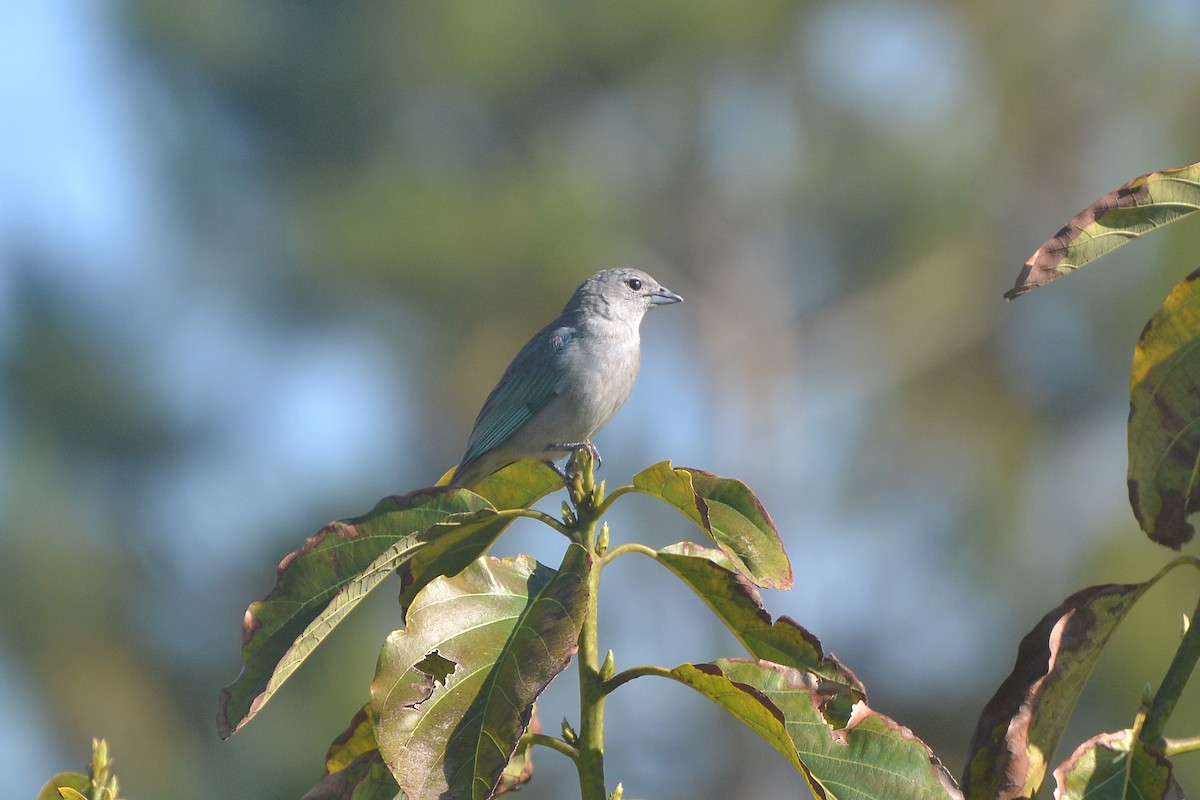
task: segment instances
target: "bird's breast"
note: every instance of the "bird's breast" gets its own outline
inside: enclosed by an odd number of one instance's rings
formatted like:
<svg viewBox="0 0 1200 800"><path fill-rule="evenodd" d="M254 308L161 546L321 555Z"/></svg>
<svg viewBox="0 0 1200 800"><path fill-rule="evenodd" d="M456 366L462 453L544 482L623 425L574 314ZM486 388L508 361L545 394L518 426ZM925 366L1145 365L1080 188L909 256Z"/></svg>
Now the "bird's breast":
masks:
<svg viewBox="0 0 1200 800"><path fill-rule="evenodd" d="M636 331L621 330L607 335L596 335L585 338L572 365L574 379L569 382L569 402L577 409L584 428L582 439L589 437L608 422L629 396L637 379L640 357L639 339Z"/></svg>

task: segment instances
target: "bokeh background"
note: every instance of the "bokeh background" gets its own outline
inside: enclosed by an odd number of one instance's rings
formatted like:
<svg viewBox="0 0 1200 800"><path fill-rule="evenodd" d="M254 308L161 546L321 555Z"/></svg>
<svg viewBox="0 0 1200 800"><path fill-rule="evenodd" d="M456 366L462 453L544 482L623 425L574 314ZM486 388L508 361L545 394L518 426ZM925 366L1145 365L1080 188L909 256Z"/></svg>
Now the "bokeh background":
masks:
<svg viewBox="0 0 1200 800"><path fill-rule="evenodd" d="M459 457L476 410L509 359L595 268L638 264L687 299L646 318L642 377L631 401L597 440L610 486L663 457L747 481L774 515L795 563L796 589L766 595L767 608L805 623L868 684L873 706L913 728L958 774L977 713L1011 667L1018 639L1065 596L1089 583L1146 580L1169 556L1137 532L1124 486L1128 366L1139 330L1176 280L1200 265L1200 225L1186 221L1011 305L1000 300L1027 256L1082 206L1140 173L1200 160L1200 7L1190 0L953 2L433 3L48 0L0 5L0 710L5 795L29 798L54 771L84 766L91 736L107 736L129 798L294 798L318 779L325 748L365 698L379 644L398 623L394 590L381 588L247 728L226 743L215 734L216 692L238 674L241 613L272 586L275 563L327 520L365 512L382 496L428 485ZM627 686L609 702L609 777L638 797L806 797L806 789L773 750L683 688L647 679ZM601 635L621 665L705 660L739 652L698 601L651 563L627 559L607 573ZM1060 758L1090 733L1129 726L1145 683L1158 683L1198 581L1182 574L1162 583L1119 632L1083 700ZM665 545L696 534L654 501L633 498L612 516L614 539ZM574 797L574 774L558 754L538 750L529 798ZM518 525L499 547L558 563L559 537ZM575 715L571 672L550 687L540 707L547 728ZM1196 692L1188 693L1168 734L1200 733ZM1182 758L1183 787L1200 792L1200 768Z"/></svg>

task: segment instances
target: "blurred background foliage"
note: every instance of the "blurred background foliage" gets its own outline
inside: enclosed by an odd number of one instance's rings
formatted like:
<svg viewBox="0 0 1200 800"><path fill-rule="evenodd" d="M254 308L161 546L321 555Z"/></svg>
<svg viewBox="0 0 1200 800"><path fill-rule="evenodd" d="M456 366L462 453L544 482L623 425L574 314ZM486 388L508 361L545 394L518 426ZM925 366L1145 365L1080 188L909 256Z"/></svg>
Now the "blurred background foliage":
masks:
<svg viewBox="0 0 1200 800"><path fill-rule="evenodd" d="M14 797L30 796L51 773L85 764L91 736L107 737L125 793L136 798L296 798L318 778L324 749L366 698L378 645L397 621L393 593L379 592L244 732L220 744L214 722L217 690L237 675L242 611L270 588L276 561L327 520L367 511L379 497L429 484L459 457L477 407L513 353L595 268L641 265L688 301L645 321L643 376L629 405L598 438L610 487L660 457L745 480L772 510L797 568L797 589L767 596L768 608L807 624L870 688L872 706L912 727L957 773L978 711L1010 668L1018 639L1067 594L1092 582L1146 580L1169 555L1139 534L1125 499L1125 426L1129 356L1142 325L1200 252L1200 226L1186 222L1011 306L1000 300L1025 258L1081 207L1136 175L1200 158L1200 8L1186 0L991 3L885 2L415 3L53 0L0 7L0 665L0 744ZM679 687L639 680L609 701L609 774L636 797L795 796L801 782L767 746ZM738 650L655 565L632 562L611 571L600 636L622 665L706 660ZM1117 634L1059 757L1092 732L1127 727L1145 683L1159 680L1198 587L1184 572L1165 581ZM614 537L662 546L693 534L666 510L632 500L613 520ZM528 798L573 796L575 778L561 757L539 750ZM500 547L558 563L559 541L519 525ZM540 714L550 729L572 712L572 675L548 690ZM1196 693L1187 695L1167 735L1198 733ZM1200 767L1184 757L1181 784L1200 787Z"/></svg>

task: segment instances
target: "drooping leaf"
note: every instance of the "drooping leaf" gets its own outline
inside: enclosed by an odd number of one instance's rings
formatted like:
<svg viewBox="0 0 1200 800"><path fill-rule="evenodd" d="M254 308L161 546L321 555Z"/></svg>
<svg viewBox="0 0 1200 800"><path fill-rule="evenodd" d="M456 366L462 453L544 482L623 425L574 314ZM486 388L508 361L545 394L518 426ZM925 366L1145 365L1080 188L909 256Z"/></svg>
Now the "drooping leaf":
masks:
<svg viewBox="0 0 1200 800"><path fill-rule="evenodd" d="M815 796L832 800L878 800L882 798L929 799L962 798L953 780L929 749L907 729L868 708L864 702L854 702L854 693L843 684L824 681L812 673L760 660L725 659L709 664L686 664L669 671L668 676L702 693L761 736L778 751L804 776Z"/></svg>
<svg viewBox="0 0 1200 800"><path fill-rule="evenodd" d="M760 594L741 573L735 571L731 561L722 551L685 542L659 550L656 559L674 573L699 596L754 657L812 672L827 680L841 683L854 688L862 698L865 694L865 689L854 674L831 655L826 655L818 638L786 615L775 621L765 609Z"/></svg>
<svg viewBox="0 0 1200 800"><path fill-rule="evenodd" d="M786 589L792 586L791 566L778 532L764 507L744 483L691 468L672 468L670 461L662 461L633 476L633 484L639 491L660 498L680 511L713 539L716 544L729 558L734 568L759 587Z"/></svg>
<svg viewBox="0 0 1200 800"><path fill-rule="evenodd" d="M1200 163L1184 167L1164 170L1143 175L1102 197L1075 216L1053 237L1038 248L1023 267L1014 287L1005 296L1010 299L1032 290L1093 261L1142 235L1200 209Z"/></svg>
<svg viewBox="0 0 1200 800"><path fill-rule="evenodd" d="M1136 738L1130 729L1116 733L1100 734L1083 743L1072 756L1057 767L1053 773L1057 783L1056 800L1183 800L1184 794L1173 775L1171 762L1159 754L1150 752Z"/></svg>
<svg viewBox="0 0 1200 800"><path fill-rule="evenodd" d="M217 729L225 739L250 720L343 618L393 571L399 569L406 598L440 574L455 574L486 550L511 522L494 518L494 510L529 506L561 482L553 470L536 462L520 462L496 473L471 491L455 488L432 488L382 500L365 516L330 523L280 563L275 587L266 598L249 606L243 625L243 672L221 693Z"/></svg>
<svg viewBox="0 0 1200 800"><path fill-rule="evenodd" d="M1020 642L1015 667L984 708L972 738L961 784L968 798L999 800L1034 796L1045 779L1053 755L1078 698L1106 642L1134 604L1173 564L1146 583L1129 585L1110 584L1090 587L1073 594L1048 614Z"/></svg>
<svg viewBox="0 0 1200 800"><path fill-rule="evenodd" d="M805 769L788 734L783 713L761 692L748 685L737 683L716 664L683 664L669 671L669 677L695 690L721 707L756 733L778 751L799 771L804 775Z"/></svg>
<svg viewBox="0 0 1200 800"><path fill-rule="evenodd" d="M1128 438L1129 457L1128 478L1130 502L1140 526L1153 540L1176 549L1191 539L1195 531L1186 518L1200 507L1200 375L1200 270L1181 281L1146 325L1135 350L1131 375Z"/></svg>
<svg viewBox="0 0 1200 800"><path fill-rule="evenodd" d="M428 543L420 534L451 516L490 509L485 500L464 490L430 489L381 500L371 512L361 517L329 523L280 563L275 586L267 597L248 606L243 625L242 671L234 682L221 691L217 727L225 739L252 718L293 671L361 598L390 571ZM371 571L381 557L389 562L388 569ZM358 584L364 573L373 576ZM325 620L332 603L334 612Z"/></svg>
<svg viewBox="0 0 1200 800"><path fill-rule="evenodd" d="M761 661L723 659L714 663L732 680L757 690L782 713L786 729L816 796L839 800L876 800L880 798L904 798L908 800L962 798L959 788L931 750L908 729L868 707L864 701L854 702L847 719L841 708L852 696L843 685L822 680L811 673Z"/></svg>
<svg viewBox="0 0 1200 800"><path fill-rule="evenodd" d="M412 800L489 797L493 792L530 721L534 700L554 676L564 669L575 650L586 604L590 559L581 547L572 544L557 572L525 556L512 559L481 558L455 577L435 578L414 598L406 613L407 629L393 632L385 642L372 688L372 709L381 753L400 785Z"/></svg>

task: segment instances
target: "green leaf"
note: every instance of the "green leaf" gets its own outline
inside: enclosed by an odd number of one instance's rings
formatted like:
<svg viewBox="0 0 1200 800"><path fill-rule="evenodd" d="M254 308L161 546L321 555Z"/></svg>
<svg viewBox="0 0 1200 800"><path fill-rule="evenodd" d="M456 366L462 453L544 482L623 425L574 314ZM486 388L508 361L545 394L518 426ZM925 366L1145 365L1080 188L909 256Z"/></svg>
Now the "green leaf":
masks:
<svg viewBox="0 0 1200 800"><path fill-rule="evenodd" d="M243 669L238 678L221 692L218 719L220 737L227 738L253 717L286 679L366 592L400 563L428 543L419 534L451 516L490 508L485 500L464 490L429 489L383 500L366 516L329 523L280 563L275 587L266 598L249 606L243 625ZM390 564L379 574L380 557Z"/></svg>
<svg viewBox="0 0 1200 800"><path fill-rule="evenodd" d="M519 744L502 773L495 792L496 795L519 790L531 780L533 772L533 763L532 759L533 745L531 741L524 741ZM537 716L537 709L535 703L526 732L538 734L542 732L542 728Z"/></svg>
<svg viewBox="0 0 1200 800"><path fill-rule="evenodd" d="M864 702L855 702L849 714L844 710L853 693L843 684L825 681L809 672L763 661L726 659L709 664L684 664L664 674L707 696L758 734L785 757L804 776L815 796L832 800L878 800L882 798L962 798L953 780L930 750L907 729L868 708Z"/></svg>
<svg viewBox="0 0 1200 800"><path fill-rule="evenodd" d="M725 659L714 662L734 681L754 688L782 713L786 728L815 794L833 800L893 798L962 798L955 782L929 748L908 729L868 707L865 702L855 702L848 720L842 723L841 707L848 697L845 686L825 681L810 673L762 661Z"/></svg>
<svg viewBox="0 0 1200 800"><path fill-rule="evenodd" d="M403 793L379 752L369 705L363 707L355 714L346 730L333 741L326 755L324 774L315 786L303 796L302 800L406 800L407 796ZM496 794L521 788L532 776L532 745L526 744L518 747L502 775ZM541 733L535 707L528 730L535 733Z"/></svg>
<svg viewBox="0 0 1200 800"><path fill-rule="evenodd" d="M487 478L473 491L457 488L432 488L382 500L365 516L330 523L280 563L275 587L266 598L249 606L243 625L243 669L238 678L221 692L217 725L222 738L227 738L249 721L343 618L394 570L401 572L403 597L409 598L438 575L456 573L489 548L512 520L495 518L495 510L530 506L561 482L554 470L536 462L519 462Z"/></svg>
<svg viewBox="0 0 1200 800"><path fill-rule="evenodd" d="M515 559L481 558L454 578L440 577L430 582L413 600L406 613L407 629L393 632L385 642L372 688L372 707L381 754L409 798L484 798L492 794L530 720L534 701L551 679L564 669L576 648L587 599L590 559L580 546L571 544L557 573L524 555Z"/></svg>
<svg viewBox="0 0 1200 800"><path fill-rule="evenodd" d="M91 791L91 783L87 775L75 772L64 772L55 775L42 787L35 800L61 800L68 795L64 792L74 792L80 794Z"/></svg>
<svg viewBox="0 0 1200 800"><path fill-rule="evenodd" d="M644 493L657 497L674 506L711 537L730 560L735 569L760 587L786 589L792 586L791 567L778 532L763 506L744 483L690 468L672 468L670 461L662 461L633 476L633 487Z"/></svg>
<svg viewBox="0 0 1200 800"><path fill-rule="evenodd" d="M1185 519L1200 507L1200 393L1195 391L1200 379L1200 270L1181 281L1146 325L1135 350L1131 375L1128 438L1129 457L1128 480L1130 502L1140 526L1154 541L1177 549L1194 536L1194 528Z"/></svg>
<svg viewBox="0 0 1200 800"><path fill-rule="evenodd" d="M1068 760L1063 762L1054 772L1058 788L1054 796L1059 800L1183 800L1185 795L1173 776L1171 762L1159 754L1148 751L1136 738L1133 731L1126 730L1116 733L1101 734L1083 743Z"/></svg>
<svg viewBox="0 0 1200 800"><path fill-rule="evenodd" d="M1143 175L1102 197L1075 216L1052 238L1039 247L1025 264L1013 288L1005 296L1010 299L1050 282L1109 253L1146 233L1200 209L1200 163L1184 167L1164 170Z"/></svg>
<svg viewBox="0 0 1200 800"><path fill-rule="evenodd" d="M404 563L398 570L402 584L399 603L406 608L419 591L431 580L441 575L454 575L485 554L509 523L493 524L485 512L471 524L464 524L430 539L429 545ZM551 491L562 487L562 480L558 473L542 462L525 460L508 466L482 480L471 491L487 499L496 510L528 508Z"/></svg>
<svg viewBox="0 0 1200 800"><path fill-rule="evenodd" d="M522 460L509 465L481 480L471 491L487 499L496 509L526 508L550 492L564 487L561 475L548 465L540 461L532 460Z"/></svg>
<svg viewBox="0 0 1200 800"><path fill-rule="evenodd" d="M1074 594L1045 616L1019 644L1016 665L983 710L972 738L962 784L968 798L1032 797L1044 781L1052 757L1078 699L1107 641L1133 605L1161 576L1184 560L1174 562L1145 584L1112 584L1090 587Z"/></svg>
<svg viewBox="0 0 1200 800"><path fill-rule="evenodd" d="M818 638L787 616L774 621L764 607L760 594L742 575L734 570L732 562L722 551L685 542L659 550L655 559L672 571L704 601L754 657L768 661L813 672L823 678L853 687L860 697L865 694L865 689L853 673L832 656L826 656Z"/></svg>
<svg viewBox="0 0 1200 800"><path fill-rule="evenodd" d="M92 738L92 756L88 766L88 774L69 772L60 773L55 776L42 787L37 796L37 800L119 800L119 784L116 776L112 774L112 759L110 759L106 740L99 738Z"/></svg>
<svg viewBox="0 0 1200 800"><path fill-rule="evenodd" d="M761 692L748 685L735 682L721 667L715 664L683 664L669 671L666 676L695 690L718 705L752 730L778 751L799 771L803 774L805 770L788 733L783 713Z"/></svg>

